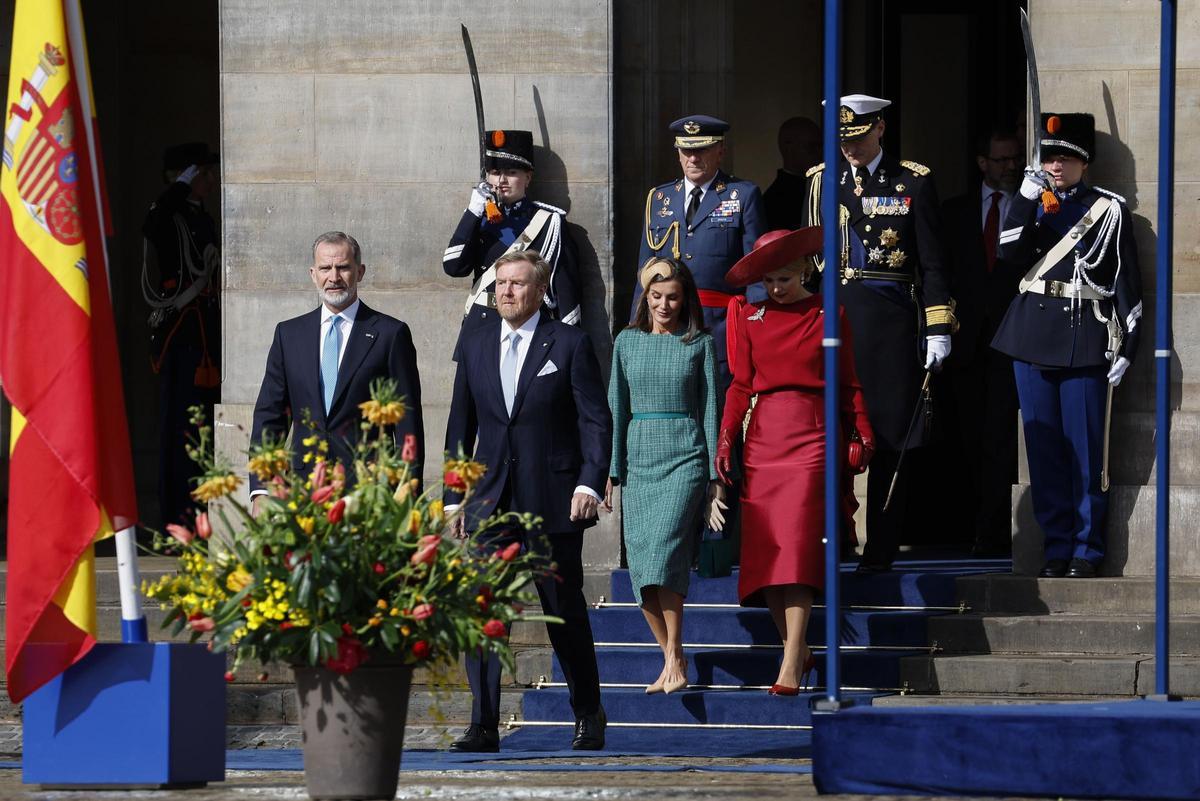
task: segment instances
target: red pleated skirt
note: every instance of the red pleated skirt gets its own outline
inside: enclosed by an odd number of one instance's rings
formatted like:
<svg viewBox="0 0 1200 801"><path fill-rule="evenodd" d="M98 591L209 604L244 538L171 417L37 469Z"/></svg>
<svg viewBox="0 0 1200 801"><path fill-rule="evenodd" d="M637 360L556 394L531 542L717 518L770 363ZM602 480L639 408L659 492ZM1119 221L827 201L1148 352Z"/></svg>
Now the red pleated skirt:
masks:
<svg viewBox="0 0 1200 801"><path fill-rule="evenodd" d="M824 547L822 543L824 524L824 398L820 393L783 390L759 395L745 436L739 597L743 606L765 606L762 590L769 586L803 584L821 590L824 586Z"/></svg>

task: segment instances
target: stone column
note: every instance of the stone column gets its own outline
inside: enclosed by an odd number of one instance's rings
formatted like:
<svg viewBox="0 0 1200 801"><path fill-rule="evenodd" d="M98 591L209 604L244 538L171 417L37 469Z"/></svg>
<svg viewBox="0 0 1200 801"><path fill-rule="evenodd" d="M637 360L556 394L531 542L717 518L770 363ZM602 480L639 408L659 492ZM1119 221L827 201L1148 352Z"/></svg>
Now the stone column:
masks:
<svg viewBox="0 0 1200 801"><path fill-rule="evenodd" d="M1109 575L1149 575L1154 572L1155 498L1154 334L1158 140L1159 25L1160 3L1152 0L1030 0L1030 15L1041 76L1043 111L1087 112L1096 116L1097 152L1088 181L1124 196L1133 215L1145 297L1140 351L1114 398L1108 552L1103 569ZM1174 245L1173 260L1174 357L1172 367L1172 429L1171 478L1172 572L1177 575L1200 576L1200 549L1191 533L1200 521L1200 453L1196 448L1200 421L1200 386L1194 373L1200 365L1200 217L1194 200L1200 190L1200 142L1188 134L1200 126L1200 10L1195 2L1182 2L1178 18ZM1019 572L1032 573L1042 566L1041 533L1033 519L1024 463L1020 483L1014 489L1014 567Z"/></svg>
<svg viewBox="0 0 1200 801"><path fill-rule="evenodd" d="M605 0L529 0L497 6L457 0L436 4L390 0L311 2L304 0L222 0L220 18L224 261L224 388L218 434L220 451L236 456L245 450L250 418L275 323L312 309L316 301L308 275L313 237L329 229L346 230L361 241L367 270L361 296L372 306L407 321L414 331L423 386L426 436L431 454L441 449L454 369L451 357L469 281L444 276L441 255L478 176L477 123L458 23L469 26L479 66L488 127L533 129L538 166L531 195L568 210L585 277L584 326L592 336L606 374L610 356L612 139L611 104L611 7ZM617 563L620 533L614 516L586 538L585 560L598 567ZM438 478L439 460L430 458L428 478Z"/></svg>

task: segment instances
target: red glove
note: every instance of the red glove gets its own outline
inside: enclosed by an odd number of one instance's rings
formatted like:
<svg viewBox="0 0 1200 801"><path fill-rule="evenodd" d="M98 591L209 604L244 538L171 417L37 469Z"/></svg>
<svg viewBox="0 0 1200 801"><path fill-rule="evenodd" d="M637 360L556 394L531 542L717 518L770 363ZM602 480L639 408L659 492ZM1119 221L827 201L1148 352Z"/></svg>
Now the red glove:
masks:
<svg viewBox="0 0 1200 801"><path fill-rule="evenodd" d="M734 433L731 429L724 429L720 432L714 464L717 474L722 483L728 486L732 484L732 453Z"/></svg>
<svg viewBox="0 0 1200 801"><path fill-rule="evenodd" d="M874 447L873 442L864 440L857 431L852 431L847 445L847 465L853 474L860 474L866 471L868 465L874 453Z"/></svg>

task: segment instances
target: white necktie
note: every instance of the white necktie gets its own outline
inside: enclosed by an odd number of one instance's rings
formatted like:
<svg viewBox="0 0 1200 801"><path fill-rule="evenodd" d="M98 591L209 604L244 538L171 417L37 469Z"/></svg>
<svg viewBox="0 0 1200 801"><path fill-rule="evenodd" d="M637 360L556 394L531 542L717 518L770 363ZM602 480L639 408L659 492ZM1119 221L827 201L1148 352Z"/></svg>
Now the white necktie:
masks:
<svg viewBox="0 0 1200 801"><path fill-rule="evenodd" d="M321 358L321 380L326 413L328 414L332 404L338 376L339 358L342 337L340 327L341 316L336 314L330 318L330 327L325 336L323 352Z"/></svg>
<svg viewBox="0 0 1200 801"><path fill-rule="evenodd" d="M513 332L508 335L509 347L504 353L501 363L501 375L502 389L507 410L511 416L516 391L517 381L518 347L522 336L517 332Z"/></svg>

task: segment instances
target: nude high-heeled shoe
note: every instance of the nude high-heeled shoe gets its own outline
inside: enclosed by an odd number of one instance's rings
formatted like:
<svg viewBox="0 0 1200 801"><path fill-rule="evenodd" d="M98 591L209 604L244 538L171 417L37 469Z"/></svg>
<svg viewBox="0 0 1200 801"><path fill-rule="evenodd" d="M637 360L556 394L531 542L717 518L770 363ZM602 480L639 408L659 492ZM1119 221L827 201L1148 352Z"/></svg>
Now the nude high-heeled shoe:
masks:
<svg viewBox="0 0 1200 801"><path fill-rule="evenodd" d="M686 658L683 662L682 678L674 680L664 681L662 685L662 693L668 694L685 689L688 685L687 675L688 669L688 664Z"/></svg>

